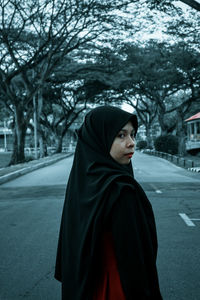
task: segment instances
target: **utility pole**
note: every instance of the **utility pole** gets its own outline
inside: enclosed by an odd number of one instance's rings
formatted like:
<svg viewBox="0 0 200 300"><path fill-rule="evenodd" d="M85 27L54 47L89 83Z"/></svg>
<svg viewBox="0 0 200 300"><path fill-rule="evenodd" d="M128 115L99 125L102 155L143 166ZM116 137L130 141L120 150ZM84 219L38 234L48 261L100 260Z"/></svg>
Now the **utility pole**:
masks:
<svg viewBox="0 0 200 300"><path fill-rule="evenodd" d="M37 130L38 132L37 127L38 129L37 122L37 111L36 98L34 94L33 98L33 102L34 118L34 145L35 155L35 159L39 158L38 157L38 152L37 150L38 146L37 148L38 141Z"/></svg>
<svg viewBox="0 0 200 300"><path fill-rule="evenodd" d="M4 120L4 151L7 152L7 138L6 134L7 126L6 128L6 123Z"/></svg>
<svg viewBox="0 0 200 300"><path fill-rule="evenodd" d="M37 149L38 143L38 133L37 135L38 131L37 118L37 110L36 97L34 94L33 99L33 113L34 129L34 145L35 159L39 158L38 157L38 153ZM32 76L34 82L34 71L33 69Z"/></svg>

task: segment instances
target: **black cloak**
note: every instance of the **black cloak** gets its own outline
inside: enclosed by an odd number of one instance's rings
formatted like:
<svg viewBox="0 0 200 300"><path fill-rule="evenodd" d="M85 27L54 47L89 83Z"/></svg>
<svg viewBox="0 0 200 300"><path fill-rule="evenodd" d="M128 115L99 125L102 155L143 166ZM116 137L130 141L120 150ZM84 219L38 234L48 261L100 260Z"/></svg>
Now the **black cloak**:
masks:
<svg viewBox="0 0 200 300"><path fill-rule="evenodd" d="M114 139L123 126L131 121L137 133L138 124L136 116L113 106L101 106L90 111L86 116L83 124L78 131L78 139L72 167L68 182L60 229L56 262L55 278L62 282L62 300L92 300L94 283L98 274L99 251L103 232L107 226L111 228L119 273L123 289L127 300L162 299L160 293L156 266L157 244L155 221L151 205L140 185L134 179L131 163L127 165L122 165L118 163L110 156L109 152Z"/></svg>

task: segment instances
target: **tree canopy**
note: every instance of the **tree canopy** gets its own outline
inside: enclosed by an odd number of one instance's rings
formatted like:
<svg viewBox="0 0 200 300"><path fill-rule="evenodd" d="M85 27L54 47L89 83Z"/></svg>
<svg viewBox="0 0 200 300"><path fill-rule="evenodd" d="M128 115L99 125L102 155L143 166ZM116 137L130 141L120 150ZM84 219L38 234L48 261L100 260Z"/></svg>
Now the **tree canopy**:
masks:
<svg viewBox="0 0 200 300"><path fill-rule="evenodd" d="M172 3L176 1L166 0L148 0L150 7L156 7L160 9L166 8L164 9L171 7L169 8L173 7L174 9L174 4ZM198 1L192 0L180 0L180 2L181 2L196 10L200 11L200 3Z"/></svg>
<svg viewBox="0 0 200 300"><path fill-rule="evenodd" d="M14 127L14 147L12 163L16 163L24 160L24 146L27 129L32 127L33 111L38 112L38 131L40 140L45 140L45 131L57 137L58 145L57 150L61 149L62 138L71 124L86 107L87 103L118 102L125 100L130 103L136 109L141 121L148 127L157 117L163 132L174 130L175 126L169 117L177 111L182 112L181 116L183 120L188 108L199 98L199 50L200 25L199 19L192 9L197 1L184 1L192 7L187 12L179 7L172 1L153 1L117 0L113 1L95 0L66 1L62 0L32 0L26 1L14 0L0 1L0 103L11 116Z"/></svg>

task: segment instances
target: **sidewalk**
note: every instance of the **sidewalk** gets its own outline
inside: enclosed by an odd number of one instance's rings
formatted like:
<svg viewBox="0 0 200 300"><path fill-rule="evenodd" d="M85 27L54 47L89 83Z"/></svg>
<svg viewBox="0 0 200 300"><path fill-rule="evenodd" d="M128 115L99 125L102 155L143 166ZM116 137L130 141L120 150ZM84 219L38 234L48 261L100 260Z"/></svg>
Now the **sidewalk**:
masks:
<svg viewBox="0 0 200 300"><path fill-rule="evenodd" d="M193 156L189 154L186 154L188 155L182 157L180 156L172 155L167 153L161 152L154 150L145 149L140 152L142 152L149 155L153 155L167 160L174 164L178 165L180 167L187 169L187 170L200 173L200 157L198 156Z"/></svg>
<svg viewBox="0 0 200 300"><path fill-rule="evenodd" d="M33 171L43 167L47 166L72 155L73 155L73 151L68 153L54 154L54 155L43 158L42 158L25 163L14 165L0 169L0 184L2 184L6 182Z"/></svg>

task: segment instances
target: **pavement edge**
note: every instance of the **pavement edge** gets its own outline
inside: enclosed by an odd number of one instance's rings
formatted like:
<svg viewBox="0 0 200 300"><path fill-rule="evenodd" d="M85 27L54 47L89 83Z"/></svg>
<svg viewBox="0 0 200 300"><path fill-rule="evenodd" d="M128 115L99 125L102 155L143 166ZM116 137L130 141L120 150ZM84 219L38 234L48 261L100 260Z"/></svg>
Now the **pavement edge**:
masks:
<svg viewBox="0 0 200 300"><path fill-rule="evenodd" d="M0 177L0 185L7 182L17 178L18 177L19 177L26 174L41 168L48 166L57 162L73 155L75 153L69 153L61 157L57 157L53 159L47 161L41 162L32 166L28 166L23 168L16 171L14 171L5 175L1 176Z"/></svg>

